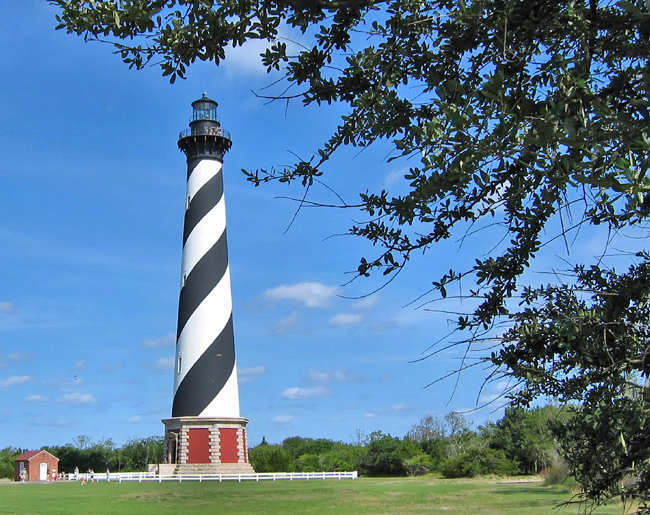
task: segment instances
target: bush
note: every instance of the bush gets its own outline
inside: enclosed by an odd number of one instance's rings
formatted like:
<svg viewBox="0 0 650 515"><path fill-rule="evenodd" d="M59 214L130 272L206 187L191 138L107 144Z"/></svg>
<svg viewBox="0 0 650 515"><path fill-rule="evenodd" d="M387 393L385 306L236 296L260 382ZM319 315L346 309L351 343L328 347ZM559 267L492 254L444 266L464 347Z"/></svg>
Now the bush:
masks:
<svg viewBox="0 0 650 515"><path fill-rule="evenodd" d="M410 473L406 462L410 459L423 454L417 445L412 441L408 439L402 440L387 435L384 435L372 441L368 447L368 450L360 465L361 472L366 475L373 476L404 476Z"/></svg>
<svg viewBox="0 0 650 515"><path fill-rule="evenodd" d="M442 465L448 457L450 444L447 438L434 438L436 439L426 440L419 443L421 449L432 458L431 466L431 470L440 470Z"/></svg>
<svg viewBox="0 0 650 515"><path fill-rule="evenodd" d="M335 444L329 452L320 455L322 470L331 471L346 471L359 470L361 462L367 453L367 449L359 445L344 444L339 442Z"/></svg>
<svg viewBox="0 0 650 515"><path fill-rule="evenodd" d="M464 453L448 459L442 464L441 471L442 475L447 478L474 477L478 474L478 464L472 455Z"/></svg>
<svg viewBox="0 0 650 515"><path fill-rule="evenodd" d="M286 449L278 445L262 444L249 450L249 461L257 473L265 472L286 472L294 470L292 457Z"/></svg>
<svg viewBox="0 0 650 515"><path fill-rule="evenodd" d="M561 461L556 464L545 470L542 474L544 477L544 485L556 485L565 483L570 476L570 471L566 463Z"/></svg>
<svg viewBox="0 0 650 515"><path fill-rule="evenodd" d="M316 439L293 436L285 439L282 443L282 447L290 453L293 457L295 459L303 455L320 455L332 449L336 445L334 441L326 439Z"/></svg>
<svg viewBox="0 0 650 515"><path fill-rule="evenodd" d="M518 463L507 458L503 450L499 449L484 448L480 449L475 452L465 452L458 455L445 461L441 467L441 471L444 477L450 478L467 477L474 477L478 475L490 474L505 475L512 475L518 473Z"/></svg>
<svg viewBox="0 0 650 515"><path fill-rule="evenodd" d="M20 450L12 447L8 447L0 450L0 478L4 478L13 479L15 474L15 468L14 459L21 454Z"/></svg>
<svg viewBox="0 0 650 515"><path fill-rule="evenodd" d="M319 455L313 454L304 454L295 459L295 471L300 472L319 472L324 470L321 464L321 461Z"/></svg>
<svg viewBox="0 0 650 515"><path fill-rule="evenodd" d="M422 453L410 458L404 460L404 464L406 471L409 476L416 476L426 474L434 470L434 462L432 458L428 454Z"/></svg>

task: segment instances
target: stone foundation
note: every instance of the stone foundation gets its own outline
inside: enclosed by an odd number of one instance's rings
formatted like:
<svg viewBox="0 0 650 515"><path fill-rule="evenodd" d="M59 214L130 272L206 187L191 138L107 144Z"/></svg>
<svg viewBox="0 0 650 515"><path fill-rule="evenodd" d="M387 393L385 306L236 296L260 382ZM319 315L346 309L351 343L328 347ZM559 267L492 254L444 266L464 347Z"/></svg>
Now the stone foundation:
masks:
<svg viewBox="0 0 650 515"><path fill-rule="evenodd" d="M173 475L175 472L176 464L168 464L162 463L164 464L151 464L147 465L147 472L154 473L158 475Z"/></svg>
<svg viewBox="0 0 650 515"><path fill-rule="evenodd" d="M161 421L165 424L164 457L165 470L168 470L170 465L175 465L173 474L204 474L255 473L248 460L246 432L246 426L248 419L240 418L175 417Z"/></svg>
<svg viewBox="0 0 650 515"><path fill-rule="evenodd" d="M177 475L186 474L190 475L205 474L254 474L255 472L250 463L240 463L238 464L184 464L186 465L177 464L174 470L173 474Z"/></svg>

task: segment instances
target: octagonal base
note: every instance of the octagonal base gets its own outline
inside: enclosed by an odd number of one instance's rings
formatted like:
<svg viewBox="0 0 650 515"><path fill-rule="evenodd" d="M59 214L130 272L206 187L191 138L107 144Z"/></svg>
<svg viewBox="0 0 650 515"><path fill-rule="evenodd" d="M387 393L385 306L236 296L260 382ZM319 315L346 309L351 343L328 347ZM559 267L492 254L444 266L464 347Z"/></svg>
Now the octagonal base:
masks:
<svg viewBox="0 0 650 515"><path fill-rule="evenodd" d="M175 417L161 420L165 426L164 455L164 464L176 464L174 473L183 474L253 473L254 471L248 460L248 456L246 436L246 426L248 419L240 418Z"/></svg>

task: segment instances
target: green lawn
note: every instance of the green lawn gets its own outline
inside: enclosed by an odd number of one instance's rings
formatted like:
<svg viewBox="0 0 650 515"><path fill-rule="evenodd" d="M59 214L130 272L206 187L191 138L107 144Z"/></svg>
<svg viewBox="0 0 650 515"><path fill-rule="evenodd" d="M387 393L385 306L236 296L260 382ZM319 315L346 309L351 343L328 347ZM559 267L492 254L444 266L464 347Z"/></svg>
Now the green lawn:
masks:
<svg viewBox="0 0 650 515"><path fill-rule="evenodd" d="M222 513L358 513L402 513L441 512L481 514L566 513L580 513L579 507L573 506L553 511L555 507L573 495L568 489L561 487L546 487L541 484L501 484L495 479L451 480L432 478L362 478L357 480L312 480L267 482L143 483L99 483L82 486L78 483L38 484L0 484L0 513L72 513L76 514L97 513L195 513L199 512ZM595 513L621 514L620 504L598 509Z"/></svg>

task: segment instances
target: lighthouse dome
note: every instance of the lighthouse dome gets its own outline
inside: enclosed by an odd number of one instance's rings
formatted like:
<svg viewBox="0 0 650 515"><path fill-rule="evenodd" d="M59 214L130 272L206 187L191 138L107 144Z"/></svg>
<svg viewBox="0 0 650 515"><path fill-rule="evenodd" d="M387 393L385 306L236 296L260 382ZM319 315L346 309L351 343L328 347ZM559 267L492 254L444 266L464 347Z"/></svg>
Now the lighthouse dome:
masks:
<svg viewBox="0 0 650 515"><path fill-rule="evenodd" d="M218 103L208 97L206 93L203 93L203 97L192 102L193 112L190 122L201 120L212 121L218 122L217 113L217 109Z"/></svg>

